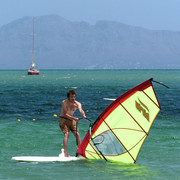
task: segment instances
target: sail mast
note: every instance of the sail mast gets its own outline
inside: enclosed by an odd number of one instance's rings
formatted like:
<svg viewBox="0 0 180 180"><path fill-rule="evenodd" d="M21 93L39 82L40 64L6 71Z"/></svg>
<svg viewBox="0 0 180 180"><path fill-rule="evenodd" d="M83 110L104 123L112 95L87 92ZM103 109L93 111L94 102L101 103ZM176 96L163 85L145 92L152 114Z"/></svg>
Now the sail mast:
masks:
<svg viewBox="0 0 180 180"><path fill-rule="evenodd" d="M33 18L33 40L32 53L32 67L34 67L34 16Z"/></svg>

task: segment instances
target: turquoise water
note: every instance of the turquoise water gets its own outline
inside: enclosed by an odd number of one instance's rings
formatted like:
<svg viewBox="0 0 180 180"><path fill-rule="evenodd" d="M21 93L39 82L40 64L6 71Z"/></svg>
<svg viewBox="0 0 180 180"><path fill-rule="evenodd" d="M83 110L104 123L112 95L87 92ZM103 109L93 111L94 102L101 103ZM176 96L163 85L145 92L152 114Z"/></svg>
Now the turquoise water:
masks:
<svg viewBox="0 0 180 180"><path fill-rule="evenodd" d="M40 180L53 179L144 179L180 179L180 70L98 70L94 71L74 70L47 71L43 70L39 76L28 76L26 71L0 71L0 169L0 179L36 179ZM52 115L59 114L61 106L61 101L66 98L66 92L70 89L74 89L78 92L77 100L81 102L84 110L86 111L86 116L94 121L101 112L109 105L110 101L106 101L102 98L116 98L131 88L147 79L151 78L164 83L171 88L169 89L154 83L154 87L161 106L161 111L157 117L143 146L138 156L136 164L107 163L102 160L86 160L62 163L58 162L50 163L29 163L15 162L11 160L12 156L34 155L45 156L58 156L62 147L63 135L58 126L58 118ZM68 144L68 151L71 156L75 155L76 147L76 141L71 133ZM87 121L79 121L79 127L82 140L88 129L89 125ZM81 117L77 111L76 116Z"/></svg>

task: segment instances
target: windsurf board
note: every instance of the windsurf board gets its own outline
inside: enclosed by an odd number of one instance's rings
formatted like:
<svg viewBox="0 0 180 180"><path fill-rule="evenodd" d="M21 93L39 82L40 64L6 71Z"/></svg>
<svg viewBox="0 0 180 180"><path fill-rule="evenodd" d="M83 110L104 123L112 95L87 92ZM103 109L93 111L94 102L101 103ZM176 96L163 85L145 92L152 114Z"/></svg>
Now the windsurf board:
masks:
<svg viewBox="0 0 180 180"><path fill-rule="evenodd" d="M64 151L62 148L62 153L58 155L60 156L18 156L12 157L12 160L24 162L61 162L74 161L82 159L86 159L82 156L78 157L73 156L67 157L64 156Z"/></svg>

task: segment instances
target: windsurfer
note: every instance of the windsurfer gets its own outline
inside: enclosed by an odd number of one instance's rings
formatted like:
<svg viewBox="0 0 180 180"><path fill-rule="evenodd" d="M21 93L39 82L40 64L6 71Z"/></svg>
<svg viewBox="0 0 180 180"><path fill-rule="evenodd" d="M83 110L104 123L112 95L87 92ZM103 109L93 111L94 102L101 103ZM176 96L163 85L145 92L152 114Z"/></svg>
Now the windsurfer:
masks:
<svg viewBox="0 0 180 180"><path fill-rule="evenodd" d="M85 120L86 116L84 111L83 111L81 103L75 100L77 95L76 91L72 90L69 90L67 93L67 100L63 100L62 102L62 106L59 120L59 124L60 128L64 134L64 138L63 143L65 157L69 157L68 153L67 152L67 144L69 136L69 131L71 131L74 135L76 137L76 141L78 148L81 142L78 128L77 127L77 123L79 120L79 118L73 116L73 115L77 108Z"/></svg>

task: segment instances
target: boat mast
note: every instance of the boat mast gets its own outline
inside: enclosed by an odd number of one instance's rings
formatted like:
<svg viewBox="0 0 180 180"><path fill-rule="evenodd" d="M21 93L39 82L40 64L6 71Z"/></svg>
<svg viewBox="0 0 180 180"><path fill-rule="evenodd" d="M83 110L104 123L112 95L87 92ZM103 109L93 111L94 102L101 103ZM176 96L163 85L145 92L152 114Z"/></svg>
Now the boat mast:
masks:
<svg viewBox="0 0 180 180"><path fill-rule="evenodd" d="M32 53L32 65L30 66L34 67L35 66L34 61L34 16L33 19L33 40Z"/></svg>

